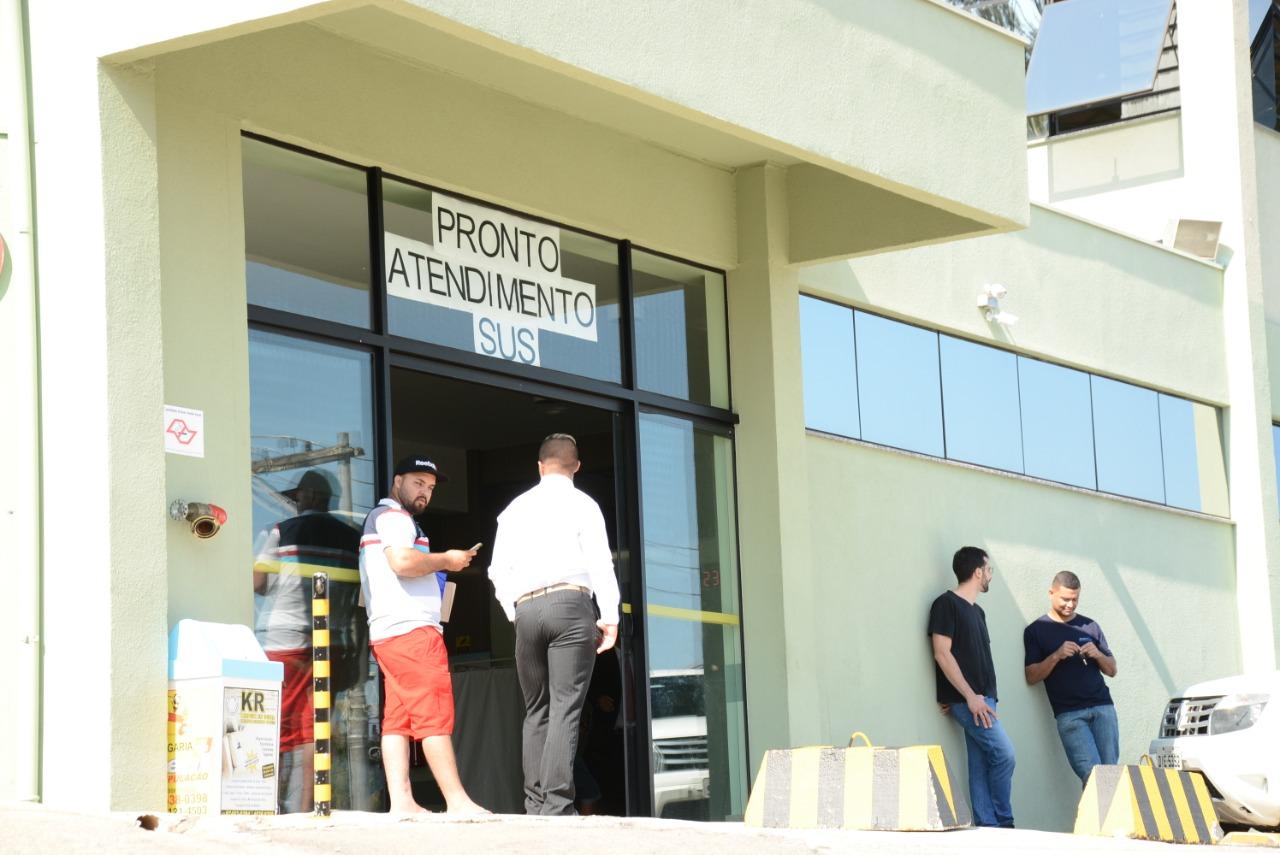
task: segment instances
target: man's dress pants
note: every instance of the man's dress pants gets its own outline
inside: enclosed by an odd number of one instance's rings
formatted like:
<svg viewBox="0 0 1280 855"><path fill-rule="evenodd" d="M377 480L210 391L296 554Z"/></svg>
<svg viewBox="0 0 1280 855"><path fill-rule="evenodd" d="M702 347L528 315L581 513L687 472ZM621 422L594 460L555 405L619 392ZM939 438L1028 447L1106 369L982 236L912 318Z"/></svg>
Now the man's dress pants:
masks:
<svg viewBox="0 0 1280 855"><path fill-rule="evenodd" d="M595 660L598 633L591 595L577 590L561 590L538 596L516 606L515 614L517 674L525 702L522 756L526 814L573 815L575 794L572 767L577 748L580 719Z"/></svg>

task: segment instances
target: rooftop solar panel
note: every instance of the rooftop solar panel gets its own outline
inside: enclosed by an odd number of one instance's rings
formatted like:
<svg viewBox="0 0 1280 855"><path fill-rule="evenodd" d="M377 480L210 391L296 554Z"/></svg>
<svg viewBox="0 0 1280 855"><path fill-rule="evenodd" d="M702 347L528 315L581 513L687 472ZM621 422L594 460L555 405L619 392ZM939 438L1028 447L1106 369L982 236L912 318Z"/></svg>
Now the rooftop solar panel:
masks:
<svg viewBox="0 0 1280 855"><path fill-rule="evenodd" d="M1035 115L1108 100L1152 89L1174 0L1065 0L1046 6L1027 74L1027 114Z"/></svg>

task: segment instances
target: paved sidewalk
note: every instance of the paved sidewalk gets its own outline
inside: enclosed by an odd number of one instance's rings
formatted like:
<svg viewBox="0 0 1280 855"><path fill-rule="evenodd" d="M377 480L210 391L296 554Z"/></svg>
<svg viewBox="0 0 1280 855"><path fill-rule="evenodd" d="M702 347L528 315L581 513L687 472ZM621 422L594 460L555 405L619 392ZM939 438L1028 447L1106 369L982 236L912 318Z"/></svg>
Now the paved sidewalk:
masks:
<svg viewBox="0 0 1280 855"><path fill-rule="evenodd" d="M37 805L0 805L0 852L57 855L65 853L220 853L231 850L248 855L298 855L302 853L350 853L388 855L420 855L425 851L452 853L491 852L503 853L612 852L639 855L677 852L681 855L725 855L726 851L789 855L804 853L1001 853L1022 854L1095 852L1167 855L1205 850L1197 847L1076 836L1038 831L976 829L942 833L916 833L755 830L734 823L708 824L668 820L597 817L541 818L508 815L459 820L439 813L405 819L384 814L338 812L324 820L305 815L265 817L180 817L159 814L160 828L145 832L136 822L137 813L86 814L57 811Z"/></svg>

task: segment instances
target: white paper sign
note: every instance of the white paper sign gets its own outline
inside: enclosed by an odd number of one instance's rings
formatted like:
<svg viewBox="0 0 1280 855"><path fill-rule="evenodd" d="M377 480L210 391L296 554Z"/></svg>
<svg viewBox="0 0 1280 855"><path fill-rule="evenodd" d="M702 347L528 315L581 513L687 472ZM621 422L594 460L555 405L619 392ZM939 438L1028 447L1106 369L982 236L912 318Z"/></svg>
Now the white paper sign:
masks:
<svg viewBox="0 0 1280 855"><path fill-rule="evenodd" d="M540 360L538 327L514 323L505 319L499 319L473 314L473 339L475 352L529 365L540 366Z"/></svg>
<svg viewBox="0 0 1280 855"><path fill-rule="evenodd" d="M597 342L596 285L563 276L558 228L436 193L432 197L433 244L389 232L384 233L385 275L388 295L470 313L473 317L473 345L475 352L534 365L539 364L538 332L545 331Z"/></svg>
<svg viewBox="0 0 1280 855"><path fill-rule="evenodd" d="M204 418L203 411L168 405L164 405L164 440L166 453L202 458L204 457Z"/></svg>
<svg viewBox="0 0 1280 855"><path fill-rule="evenodd" d="M225 687L222 746L221 814L272 814L276 813L278 783L279 691L238 687Z"/></svg>

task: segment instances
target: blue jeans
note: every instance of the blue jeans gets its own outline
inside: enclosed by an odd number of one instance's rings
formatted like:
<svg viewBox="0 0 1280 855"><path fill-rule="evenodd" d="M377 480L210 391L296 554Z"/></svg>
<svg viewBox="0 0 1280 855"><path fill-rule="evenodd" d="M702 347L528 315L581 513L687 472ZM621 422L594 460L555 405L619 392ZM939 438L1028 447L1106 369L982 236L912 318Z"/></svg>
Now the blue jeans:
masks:
<svg viewBox="0 0 1280 855"><path fill-rule="evenodd" d="M950 714L965 731L970 798L976 826L1012 827L1011 785L1015 762L1014 746L999 721L995 720L990 728L984 728L976 722L964 703L950 705ZM998 702L993 698L987 696L986 703L995 711Z"/></svg>
<svg viewBox="0 0 1280 855"><path fill-rule="evenodd" d="M1070 765L1083 784L1087 781L1093 767L1100 764L1113 765L1118 762L1118 722L1114 706L1109 704L1061 713L1056 718L1057 728Z"/></svg>

